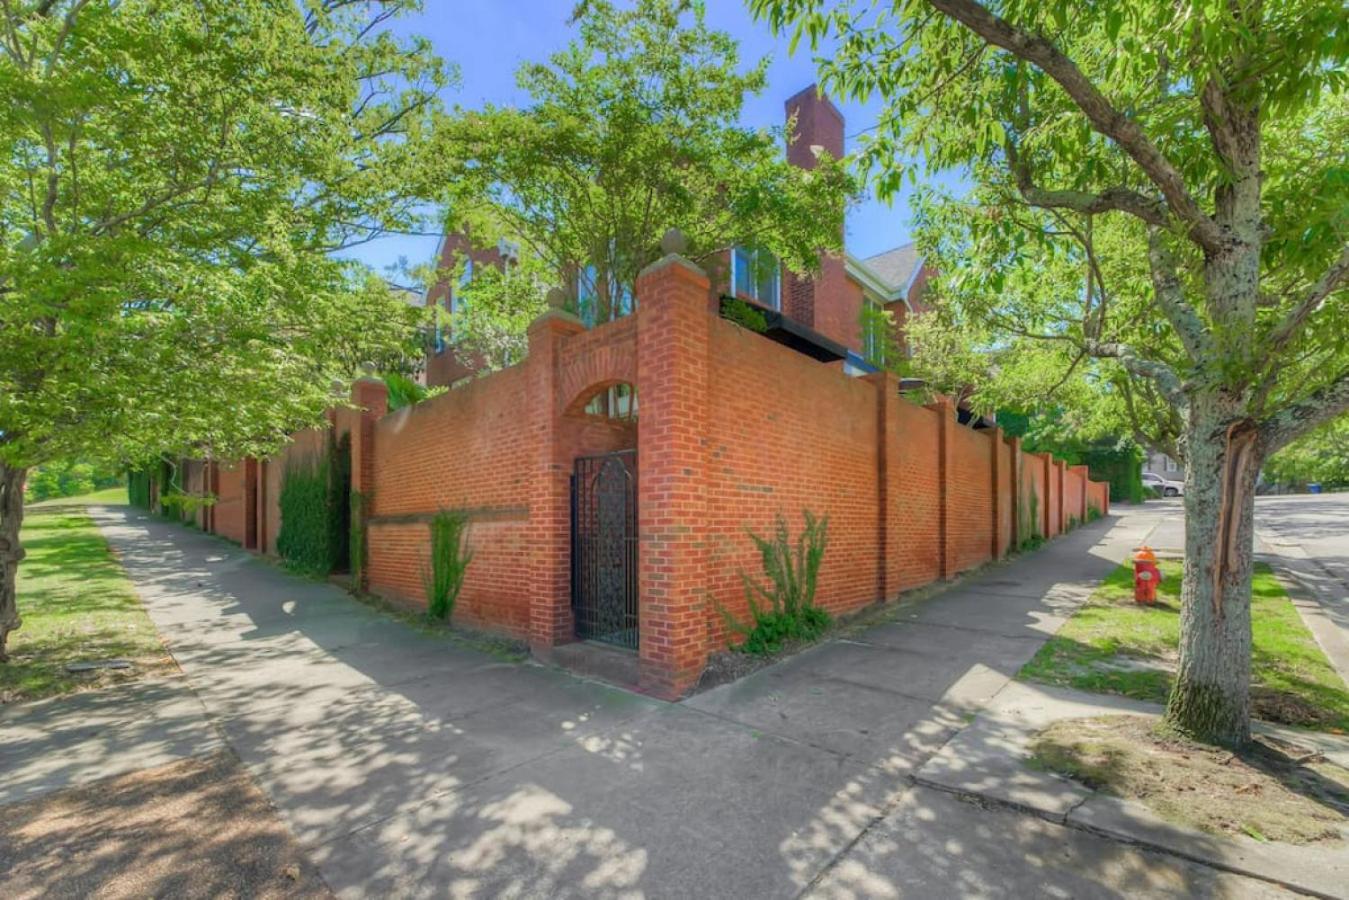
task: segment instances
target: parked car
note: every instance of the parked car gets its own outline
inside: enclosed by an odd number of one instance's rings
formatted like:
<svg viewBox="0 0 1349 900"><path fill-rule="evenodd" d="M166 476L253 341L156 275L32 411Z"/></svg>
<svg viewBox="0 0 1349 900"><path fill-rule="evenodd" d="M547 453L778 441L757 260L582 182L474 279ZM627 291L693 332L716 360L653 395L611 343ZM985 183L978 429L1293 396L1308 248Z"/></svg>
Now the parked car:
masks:
<svg viewBox="0 0 1349 900"><path fill-rule="evenodd" d="M1184 482L1168 480L1155 473L1147 472L1142 474L1142 484L1155 490L1164 497L1171 497L1184 496Z"/></svg>

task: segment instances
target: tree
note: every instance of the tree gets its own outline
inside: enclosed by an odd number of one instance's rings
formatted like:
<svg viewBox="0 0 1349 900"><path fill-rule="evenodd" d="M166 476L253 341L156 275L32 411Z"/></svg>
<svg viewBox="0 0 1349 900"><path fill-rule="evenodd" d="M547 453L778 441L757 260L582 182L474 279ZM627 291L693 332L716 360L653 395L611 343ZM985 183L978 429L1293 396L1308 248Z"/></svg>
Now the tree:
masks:
<svg viewBox="0 0 1349 900"><path fill-rule="evenodd" d="M1308 483L1319 483L1325 486L1349 486L1349 416L1342 416L1308 433L1270 457L1263 468L1266 481L1285 486L1299 487Z"/></svg>
<svg viewBox="0 0 1349 900"><path fill-rule="evenodd" d="M20 625L15 596L25 472L55 458L141 462L158 454L205 454L224 459L267 452L345 395L343 385L363 366L392 367L409 351L417 315L359 266L332 257L333 251L415 222L418 203L439 180L426 149L438 110L435 94L451 76L422 41L399 41L386 27L390 18L415 6L415 0L363 4L337 0L16 0L0 9L0 141L0 517L0 660L8 634Z"/></svg>
<svg viewBox="0 0 1349 900"><path fill-rule="evenodd" d="M939 298L1003 336L1060 346L1061 357L1110 360L1137 403L1154 394L1162 406L1151 414L1175 420L1186 464L1187 539L1180 662L1167 709L1168 722L1200 738L1236 745L1249 739L1250 603L1254 485L1263 459L1317 425L1349 408L1349 358L1346 354L1345 280L1349 270L1349 179L1343 151L1349 133L1344 62L1349 40L1342 4L1333 0L1081 4L1060 0L907 0L859 11L853 2L751 0L756 12L800 38L838 40L831 57L820 62L825 88L856 98L880 92L886 106L859 159L883 191L894 191L916 156L930 169L966 167L978 188L968 202L944 202L937 232L960 237ZM1076 267L1077 278L1036 283L1036 267L1056 261Z"/></svg>
<svg viewBox="0 0 1349 900"><path fill-rule="evenodd" d="M457 111L443 130L441 156L452 161L447 193L448 227L492 244L501 236L519 243L522 261L533 257L551 285L567 287L587 318L604 321L630 308L637 273L660 255L659 238L672 226L685 231L691 256L706 261L735 243L764 247L799 272L815 270L820 250L840 250L844 206L853 182L827 153L810 172L786 163L781 130L752 130L738 125L745 95L763 91L767 59L740 72L737 44L729 35L707 28L701 5L683 0L639 0L630 10L596 0L577 6L577 39L546 62L523 65L516 80L529 99L520 106ZM475 296L472 282L462 294L482 317L492 308L493 297Z"/></svg>

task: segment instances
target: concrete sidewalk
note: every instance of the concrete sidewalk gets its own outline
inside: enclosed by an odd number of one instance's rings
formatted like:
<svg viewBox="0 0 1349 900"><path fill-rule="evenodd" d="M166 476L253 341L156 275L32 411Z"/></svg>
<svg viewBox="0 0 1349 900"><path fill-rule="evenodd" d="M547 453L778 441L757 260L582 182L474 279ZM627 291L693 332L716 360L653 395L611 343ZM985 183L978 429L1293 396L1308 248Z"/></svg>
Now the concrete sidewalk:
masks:
<svg viewBox="0 0 1349 900"><path fill-rule="evenodd" d="M1121 799L1029 764L1033 737L1042 729L1059 720L1125 714L1159 717L1162 706L1116 696L1085 693L1069 689L1013 682L1001 690L979 717L931 758L915 776L919 784L977 800L986 800L1022 809L1053 822L1114 837L1120 841L1175 853L1238 873L1250 874L1321 897L1341 897L1349 883L1349 845L1342 840L1308 845L1258 841L1247 836L1211 834L1169 822L1140 801ZM1341 767L1349 763L1349 738L1257 723L1254 729L1319 753ZM1339 830L1349 839L1348 824Z"/></svg>
<svg viewBox="0 0 1349 900"><path fill-rule="evenodd" d="M1012 563L997 565L922 603L897 606L889 619L847 640L834 641L680 704L664 704L532 664L512 664L427 636L371 611L329 585L298 579L212 538L121 508L94 511L210 717L337 891L348 896L795 896L808 891L823 896L1268 896L1269 886L1004 810L987 810L914 784L912 776L1016 671L1153 524L1144 512L1095 524Z"/></svg>

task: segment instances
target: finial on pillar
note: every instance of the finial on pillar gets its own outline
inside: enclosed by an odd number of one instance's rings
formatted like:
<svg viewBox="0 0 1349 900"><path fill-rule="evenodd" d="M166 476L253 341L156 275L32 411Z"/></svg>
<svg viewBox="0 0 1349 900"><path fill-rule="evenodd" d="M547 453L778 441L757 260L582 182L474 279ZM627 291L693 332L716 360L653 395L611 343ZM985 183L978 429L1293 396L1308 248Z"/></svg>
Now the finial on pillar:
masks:
<svg viewBox="0 0 1349 900"><path fill-rule="evenodd" d="M540 323L561 321L570 323L579 329L583 329L584 325L576 315L567 309L568 295L565 289L555 286L548 290L545 297L546 303L546 309L528 326L531 330Z"/></svg>
<svg viewBox="0 0 1349 900"><path fill-rule="evenodd" d="M661 251L663 255L684 255L687 250L687 238L679 228L670 228L664 234L660 242Z"/></svg>

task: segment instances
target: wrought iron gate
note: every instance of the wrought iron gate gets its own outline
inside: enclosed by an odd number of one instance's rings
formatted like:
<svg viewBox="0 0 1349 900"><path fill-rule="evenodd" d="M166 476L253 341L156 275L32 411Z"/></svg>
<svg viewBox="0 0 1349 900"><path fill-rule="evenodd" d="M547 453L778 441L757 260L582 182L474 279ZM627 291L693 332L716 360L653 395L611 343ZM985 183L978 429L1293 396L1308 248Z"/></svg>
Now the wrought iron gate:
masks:
<svg viewBox="0 0 1349 900"><path fill-rule="evenodd" d="M638 604L637 483L636 450L630 450L576 459L571 484L572 554L572 605L577 636L633 649L638 648Z"/></svg>

